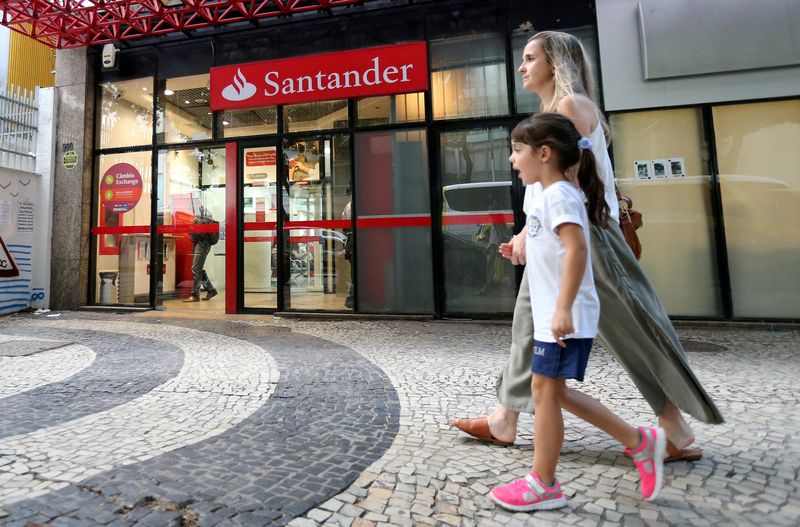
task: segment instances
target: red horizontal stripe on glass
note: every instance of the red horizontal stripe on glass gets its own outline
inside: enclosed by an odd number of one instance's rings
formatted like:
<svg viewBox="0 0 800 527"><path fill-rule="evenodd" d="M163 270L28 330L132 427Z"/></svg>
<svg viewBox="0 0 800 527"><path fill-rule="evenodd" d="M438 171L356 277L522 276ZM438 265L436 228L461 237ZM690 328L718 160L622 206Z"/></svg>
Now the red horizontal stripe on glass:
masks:
<svg viewBox="0 0 800 527"><path fill-rule="evenodd" d="M361 218L356 218L356 228L376 228L399 227L431 227L431 216L395 216L393 217L383 217Z"/></svg>
<svg viewBox="0 0 800 527"><path fill-rule="evenodd" d="M466 225L489 224L501 224L514 223L514 216L510 213L491 213L489 214L476 214L454 215L444 215L442 218L442 225Z"/></svg>
<svg viewBox="0 0 800 527"><path fill-rule="evenodd" d="M284 230L293 229L311 229L316 228L339 229L347 229L351 228L351 220L310 220L308 221L292 221L284 223Z"/></svg>
<svg viewBox="0 0 800 527"><path fill-rule="evenodd" d="M108 226L92 227L92 233L97 235L106 234L150 234L150 225L139 225L137 226Z"/></svg>
<svg viewBox="0 0 800 527"><path fill-rule="evenodd" d="M161 225L157 226L157 232L161 234L168 233L187 233L210 232L219 232L219 224L178 224L176 225Z"/></svg>
<svg viewBox="0 0 800 527"><path fill-rule="evenodd" d="M263 230L275 230L277 223L275 222L244 222L244 231Z"/></svg>
<svg viewBox="0 0 800 527"><path fill-rule="evenodd" d="M289 236L289 243L305 243L320 242L319 236ZM243 238L245 242L270 242L275 243L278 239L274 236L251 236Z"/></svg>

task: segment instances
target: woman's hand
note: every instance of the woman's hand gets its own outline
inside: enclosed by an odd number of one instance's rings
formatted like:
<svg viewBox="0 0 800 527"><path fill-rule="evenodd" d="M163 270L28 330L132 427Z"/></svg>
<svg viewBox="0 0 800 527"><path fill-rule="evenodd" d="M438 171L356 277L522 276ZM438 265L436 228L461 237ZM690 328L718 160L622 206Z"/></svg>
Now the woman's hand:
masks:
<svg viewBox="0 0 800 527"><path fill-rule="evenodd" d="M501 243L497 250L504 259L509 260L515 265L525 265L525 228L520 233L511 237L511 241L505 243Z"/></svg>
<svg viewBox="0 0 800 527"><path fill-rule="evenodd" d="M512 258L512 242L506 242L499 245L498 251L501 256L506 259L511 260Z"/></svg>
<svg viewBox="0 0 800 527"><path fill-rule="evenodd" d="M551 330L553 335L556 339L557 344L564 349L567 345L563 342L563 338L575 331L572 318L571 310L556 307L551 324Z"/></svg>
<svg viewBox="0 0 800 527"><path fill-rule="evenodd" d="M525 265L526 261L525 242L527 230L524 227L521 232L511 238L510 242L500 244L498 251L501 256L511 261L513 265Z"/></svg>
<svg viewBox="0 0 800 527"><path fill-rule="evenodd" d="M511 239L512 247L512 255L511 260L514 265L526 265L526 248L527 226Z"/></svg>

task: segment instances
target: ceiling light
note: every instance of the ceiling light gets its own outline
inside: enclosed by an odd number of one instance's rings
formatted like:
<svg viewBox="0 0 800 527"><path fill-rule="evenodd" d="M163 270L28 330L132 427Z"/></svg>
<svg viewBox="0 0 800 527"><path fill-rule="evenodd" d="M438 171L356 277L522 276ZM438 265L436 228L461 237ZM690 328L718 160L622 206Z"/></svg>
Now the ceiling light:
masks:
<svg viewBox="0 0 800 527"><path fill-rule="evenodd" d="M169 96L174 95L175 92L173 90L169 89L165 89L164 91L164 95Z"/></svg>
<svg viewBox="0 0 800 527"><path fill-rule="evenodd" d="M190 104L190 101L189 100L185 100L184 102L186 105Z"/></svg>
<svg viewBox="0 0 800 527"><path fill-rule="evenodd" d="M226 120L223 120L223 125L226 126L230 124L230 122Z"/></svg>
<svg viewBox="0 0 800 527"><path fill-rule="evenodd" d="M142 89L143 91L147 91L148 89L148 88L143 86Z"/></svg>

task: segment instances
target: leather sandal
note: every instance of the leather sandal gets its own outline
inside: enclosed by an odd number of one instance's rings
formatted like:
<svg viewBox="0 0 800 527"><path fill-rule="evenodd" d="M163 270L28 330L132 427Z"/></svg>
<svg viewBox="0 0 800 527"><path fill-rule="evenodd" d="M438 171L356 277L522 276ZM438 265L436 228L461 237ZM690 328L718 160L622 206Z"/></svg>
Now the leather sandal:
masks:
<svg viewBox="0 0 800 527"><path fill-rule="evenodd" d="M664 463L683 461L691 462L699 460L704 456L700 449L689 447L681 449L677 448L671 441L667 440L666 447L666 456L664 460ZM626 451L625 456L630 457Z"/></svg>
<svg viewBox="0 0 800 527"><path fill-rule="evenodd" d="M482 441L501 446L513 446L514 441L503 441L496 438L491 434L488 422L488 417L482 416L483 417L460 419L455 419L450 426L454 426L474 438Z"/></svg>
<svg viewBox="0 0 800 527"><path fill-rule="evenodd" d="M696 448L689 447L681 449L674 445L671 441L667 441L666 449L667 453L667 457L664 459L664 463L667 463L681 461L688 461L688 462L700 460L703 456L702 451Z"/></svg>

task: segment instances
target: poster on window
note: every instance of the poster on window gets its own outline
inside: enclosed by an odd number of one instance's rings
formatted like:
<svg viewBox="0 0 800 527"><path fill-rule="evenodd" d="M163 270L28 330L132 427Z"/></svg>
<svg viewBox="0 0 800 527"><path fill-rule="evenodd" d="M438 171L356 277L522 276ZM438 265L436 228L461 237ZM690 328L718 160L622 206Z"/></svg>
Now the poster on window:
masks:
<svg viewBox="0 0 800 527"><path fill-rule="evenodd" d="M261 148L249 148L244 150L244 182L257 186L267 183L275 183L276 179L276 161L277 157L276 147L263 147Z"/></svg>
<svg viewBox="0 0 800 527"><path fill-rule="evenodd" d="M288 176L290 182L303 183L315 182L320 180L320 141L302 141L289 145L284 151L288 159Z"/></svg>
<svg viewBox="0 0 800 527"><path fill-rule="evenodd" d="M124 213L133 209L138 203L142 194L142 178L138 170L133 166L127 163L116 163L107 169L101 180L100 191L100 197L101 205L108 211L115 213Z"/></svg>

